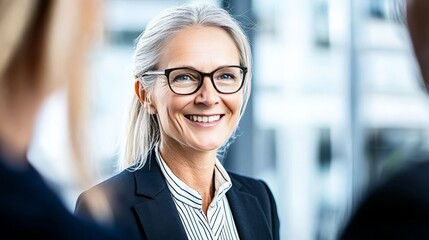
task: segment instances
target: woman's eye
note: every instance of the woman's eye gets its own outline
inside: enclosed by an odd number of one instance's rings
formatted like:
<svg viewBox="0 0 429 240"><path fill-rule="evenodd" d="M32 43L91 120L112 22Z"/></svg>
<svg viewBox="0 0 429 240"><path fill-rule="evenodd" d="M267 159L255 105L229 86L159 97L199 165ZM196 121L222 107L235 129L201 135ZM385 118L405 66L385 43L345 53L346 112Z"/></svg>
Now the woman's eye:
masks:
<svg viewBox="0 0 429 240"><path fill-rule="evenodd" d="M189 81L193 79L188 75L180 75L175 77L175 81Z"/></svg>
<svg viewBox="0 0 429 240"><path fill-rule="evenodd" d="M229 74L225 73L220 75L219 75L218 79L221 80L231 80L235 79L235 76L233 74Z"/></svg>
<svg viewBox="0 0 429 240"><path fill-rule="evenodd" d="M174 82L193 82L197 81L198 83L198 77L195 76L191 74L179 74L181 75L174 76L173 81Z"/></svg>

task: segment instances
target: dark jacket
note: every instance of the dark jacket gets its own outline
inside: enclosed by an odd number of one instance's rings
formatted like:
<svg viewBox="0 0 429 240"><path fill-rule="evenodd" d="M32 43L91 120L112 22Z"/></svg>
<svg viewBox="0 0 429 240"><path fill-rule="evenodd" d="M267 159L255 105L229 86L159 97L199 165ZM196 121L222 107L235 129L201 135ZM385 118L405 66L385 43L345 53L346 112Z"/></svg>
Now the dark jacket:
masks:
<svg viewBox="0 0 429 240"><path fill-rule="evenodd" d="M19 169L6 164L7 162L0 152L0 217L1 221L0 228L0 239L41 239L45 240L54 239L87 240L98 239L116 239L113 232L100 226L94 222L77 218L63 205L63 203L52 189L48 185L37 171L30 165L24 167Z"/></svg>
<svg viewBox="0 0 429 240"><path fill-rule="evenodd" d="M114 222L114 229L133 239L149 239L153 240L160 239L164 240L171 239L188 239L173 200L164 178L155 158L153 151L149 156L145 165L142 169L135 171L125 170L80 195L76 205L75 214L86 217L90 217L85 200L95 188L100 189L105 192L113 208ZM229 173L233 185L226 194L234 219L240 239L254 239L258 240L279 239L279 221L275 201L267 185L261 181Z"/></svg>
<svg viewBox="0 0 429 240"><path fill-rule="evenodd" d="M357 208L346 225L339 238L344 240L357 239L429 239L429 161L422 162L413 164L401 170L372 190L367 195Z"/></svg>

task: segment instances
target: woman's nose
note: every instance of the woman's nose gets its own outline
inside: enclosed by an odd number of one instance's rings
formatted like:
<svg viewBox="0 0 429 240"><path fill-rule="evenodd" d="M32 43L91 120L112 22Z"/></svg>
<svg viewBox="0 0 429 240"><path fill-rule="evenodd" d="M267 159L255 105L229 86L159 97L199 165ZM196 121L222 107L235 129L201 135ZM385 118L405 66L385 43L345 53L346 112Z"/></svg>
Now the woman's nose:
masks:
<svg viewBox="0 0 429 240"><path fill-rule="evenodd" d="M201 88L197 91L197 95L195 99L195 103L198 104L212 105L218 103L220 99L219 94L215 88L209 76L204 76L203 81Z"/></svg>

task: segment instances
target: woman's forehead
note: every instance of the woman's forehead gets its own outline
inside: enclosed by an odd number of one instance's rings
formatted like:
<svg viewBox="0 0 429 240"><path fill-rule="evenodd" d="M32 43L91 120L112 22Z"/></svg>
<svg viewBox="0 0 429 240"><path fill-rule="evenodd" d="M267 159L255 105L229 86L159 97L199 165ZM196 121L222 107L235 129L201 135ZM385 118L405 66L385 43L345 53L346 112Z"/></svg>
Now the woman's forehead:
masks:
<svg viewBox="0 0 429 240"><path fill-rule="evenodd" d="M163 50L160 61L160 66L164 68L175 67L179 65L184 66L191 66L198 67L198 65L215 65L219 66L226 65L239 64L239 51L234 41L228 33L224 29L217 27L195 25L181 30L174 34L167 42Z"/></svg>

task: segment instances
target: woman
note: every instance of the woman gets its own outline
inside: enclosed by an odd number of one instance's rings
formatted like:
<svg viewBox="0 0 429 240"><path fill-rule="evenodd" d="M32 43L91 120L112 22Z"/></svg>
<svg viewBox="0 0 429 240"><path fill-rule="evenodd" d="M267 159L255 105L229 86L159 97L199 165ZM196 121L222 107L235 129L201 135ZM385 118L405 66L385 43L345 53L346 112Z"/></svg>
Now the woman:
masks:
<svg viewBox="0 0 429 240"><path fill-rule="evenodd" d="M75 212L79 215L89 216L85 201L96 189L106 192L113 208L114 226L120 231L131 233L134 239L279 239L279 222L275 202L269 189L265 183L231 173L227 173L217 158L217 154L234 134L249 97L251 76L250 47L244 34L234 19L225 11L214 6L198 4L170 8L151 21L137 43L134 56L135 96L132 105L127 136L124 146L123 166L129 168L124 171L82 194L78 199Z"/></svg>
<svg viewBox="0 0 429 240"><path fill-rule="evenodd" d="M78 136L81 124L76 120L80 117L82 82L86 56L93 38L97 20L97 14L100 7L97 1L56 1L0 0L0 166L0 214L2 221L0 225L0 236L15 239L115 239L111 232L95 224L76 218L63 204L58 197L43 180L41 176L31 165L26 157L38 112L44 100L54 91L68 85L70 126L75 156L80 159L81 151L77 144L80 140Z"/></svg>

